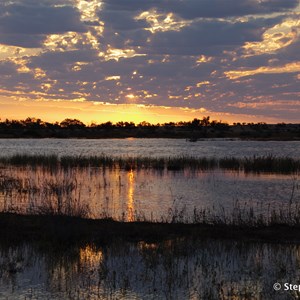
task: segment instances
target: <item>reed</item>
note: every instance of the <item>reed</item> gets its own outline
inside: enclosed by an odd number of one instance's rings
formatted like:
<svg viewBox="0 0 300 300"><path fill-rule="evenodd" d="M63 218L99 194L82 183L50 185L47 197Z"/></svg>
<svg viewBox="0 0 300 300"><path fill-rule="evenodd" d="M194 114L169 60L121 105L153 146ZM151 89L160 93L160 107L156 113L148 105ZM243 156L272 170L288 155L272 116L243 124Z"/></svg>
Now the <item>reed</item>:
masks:
<svg viewBox="0 0 300 300"><path fill-rule="evenodd" d="M94 213L94 217L110 218L121 214L122 212L113 213L114 208L113 195L114 188L121 189L121 179L113 179L112 185L106 182L105 173L101 169L110 168L119 168L125 170L153 169L168 172L187 170L209 170L217 168L228 170L235 170L249 172L299 172L299 161L289 158L284 158L270 156L245 158L200 158L179 156L174 158L91 156L81 157L65 156L61 157L55 156L35 156L18 155L6 158L0 158L0 183L1 211L14 212L19 208L21 213L52 215L78 216L83 218L92 217L89 205L94 194L89 189L89 181L96 173L98 177L97 186L97 203L103 203ZM270 209L262 215L257 213L257 207L249 205L242 205L237 201L232 210L226 211L222 207L207 209L195 209L192 215L186 208L178 207L170 207L168 214L154 218L147 215L137 207L137 211L130 212L131 217L125 213L118 221L132 220L136 221L174 223L187 223L216 225L245 226L249 227L274 224L300 225L300 207L294 199L299 199L293 195L300 187L294 182L290 203L281 206L276 209ZM106 198L108 186L113 190ZM87 182L87 185L82 185L82 182ZM80 176L85 179L80 181ZM80 183L76 184L78 178ZM50 168L50 171L43 168Z"/></svg>
<svg viewBox="0 0 300 300"><path fill-rule="evenodd" d="M29 165L34 166L38 166L42 165L46 167L54 167L58 165L59 163L59 159L57 155L35 155L19 154L15 154L15 155L7 157L0 157L0 164L4 166L6 165L23 166Z"/></svg>
<svg viewBox="0 0 300 300"><path fill-rule="evenodd" d="M180 171L185 169L198 170L210 170L215 169L232 170L256 173L266 172L273 173L291 174L300 172L300 159L296 159L288 157L279 157L271 155L247 157L240 158L230 157L217 158L211 157L191 157L187 156L165 157L128 157L124 156L120 157L102 155L98 156L70 156L44 155L22 155L18 154L8 157L0 157L0 164L2 167L11 166L29 166L33 167L40 166L53 169L58 168L83 168L87 167L110 168L118 168L128 170L152 169L157 170Z"/></svg>
<svg viewBox="0 0 300 300"><path fill-rule="evenodd" d="M269 205L267 209L262 213L263 210L254 203L243 203L237 200L233 203L232 208L226 209L220 204L218 207L204 208L194 208L192 212L185 206L181 206L174 202L166 214L158 217L148 216L142 211L136 210L129 212L125 210L120 217L115 217L115 221L125 222L129 219L127 213L131 215L130 221L172 224L193 224L215 226L233 226L249 228L274 225L284 225L300 227L300 204L294 198L295 191L299 189L296 181L292 189L290 201L284 205L274 208ZM40 185L32 182L8 175L0 175L0 192L3 202L3 207L0 212L16 212L34 215L63 216L67 216L83 218L89 218L93 215L87 199L81 199L81 186L77 184L76 176L74 172L68 172L61 176L57 176L57 174L49 179L44 179ZM104 205L97 214L97 218L102 219L113 219L113 212ZM28 207L22 210L18 202L19 198L24 204L28 199Z"/></svg>
<svg viewBox="0 0 300 300"><path fill-rule="evenodd" d="M243 169L247 172L257 172L255 173L264 172L275 173L277 172L290 174L288 173L294 173L300 170L300 160L296 160L289 157L278 157L271 155L267 155L269 156L264 156L258 157L254 156L250 158L244 158L243 163Z"/></svg>

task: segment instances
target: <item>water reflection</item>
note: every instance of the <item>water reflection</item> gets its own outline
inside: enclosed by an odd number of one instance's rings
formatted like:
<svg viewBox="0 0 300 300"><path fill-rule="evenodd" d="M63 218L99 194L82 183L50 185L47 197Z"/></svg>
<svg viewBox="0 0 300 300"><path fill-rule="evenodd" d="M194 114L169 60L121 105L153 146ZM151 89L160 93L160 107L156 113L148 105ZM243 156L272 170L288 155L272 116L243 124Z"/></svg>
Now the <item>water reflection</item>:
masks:
<svg viewBox="0 0 300 300"><path fill-rule="evenodd" d="M238 206L243 209L252 208L258 214L270 215L273 209L280 208L292 208L290 204L296 205L300 200L300 194L299 175L264 174L256 175L245 174L241 172L226 172L217 170L204 172L186 170L180 171L129 170L92 168L77 168L48 170L41 167L32 168L28 167L8 167L0 170L0 210L24 213L62 213L72 215L81 215L92 218L111 217L122 220L133 221L139 218L145 218L149 220L167 220L170 216L170 211L177 214L184 214L184 221L189 221L193 216L194 209L207 209L216 213L220 213L224 210L230 212Z"/></svg>
<svg viewBox="0 0 300 300"><path fill-rule="evenodd" d="M172 240L156 243L140 242L136 244L116 242L103 246L97 246L90 244L83 247L70 247L61 249L54 245L50 248L32 244L26 244L18 246L0 246L0 298L8 299L157 299L296 299L300 296L298 292L274 291L272 286L276 282L282 283L287 282L296 283L299 276L299 245L258 244L227 241L205 240L194 240Z"/></svg>
<svg viewBox="0 0 300 300"><path fill-rule="evenodd" d="M94 268L98 267L103 260L103 253L101 249L93 247L92 245L87 245L84 247L79 249L79 255L80 263L84 265L88 264L90 268Z"/></svg>
<svg viewBox="0 0 300 300"><path fill-rule="evenodd" d="M135 217L134 216L135 209L134 204L134 186L135 180L133 170L131 170L127 173L128 183L128 196L127 209L128 215L127 220L130 221L134 221Z"/></svg>

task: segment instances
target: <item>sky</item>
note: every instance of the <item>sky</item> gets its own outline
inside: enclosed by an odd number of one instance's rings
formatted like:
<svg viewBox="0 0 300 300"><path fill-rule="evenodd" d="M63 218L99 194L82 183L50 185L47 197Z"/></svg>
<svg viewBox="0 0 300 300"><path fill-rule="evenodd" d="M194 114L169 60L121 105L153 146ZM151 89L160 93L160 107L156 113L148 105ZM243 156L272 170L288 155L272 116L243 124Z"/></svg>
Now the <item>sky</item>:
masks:
<svg viewBox="0 0 300 300"><path fill-rule="evenodd" d="M299 0L84 0L1 0L0 6L0 120L9 119L40 118L45 121L61 121L66 118L76 118L88 124L92 122L124 121L160 123L172 121L186 121L205 116L231 123L235 122L300 123L300 13Z"/></svg>

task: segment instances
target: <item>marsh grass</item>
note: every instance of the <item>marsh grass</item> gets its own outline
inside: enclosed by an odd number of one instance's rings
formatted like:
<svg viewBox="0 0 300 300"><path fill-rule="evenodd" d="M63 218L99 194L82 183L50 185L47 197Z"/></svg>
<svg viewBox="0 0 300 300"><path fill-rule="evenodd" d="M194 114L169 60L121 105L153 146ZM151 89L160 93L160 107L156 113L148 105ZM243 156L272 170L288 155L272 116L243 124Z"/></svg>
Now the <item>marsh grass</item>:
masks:
<svg viewBox="0 0 300 300"><path fill-rule="evenodd" d="M5 193L7 193L13 190L18 189L18 190L22 188L22 181L18 178L13 177L11 176L7 176L3 174L1 174L0 177L0 192Z"/></svg>
<svg viewBox="0 0 300 300"><path fill-rule="evenodd" d="M42 188L43 203L36 207L32 207L31 210L37 214L46 215L50 215L69 216L74 217L87 218L90 213L90 209L88 204L81 203L80 199L74 196L74 192L77 188L77 182L73 179L68 177L59 182L52 180L47 181Z"/></svg>
<svg viewBox="0 0 300 300"><path fill-rule="evenodd" d="M86 218L90 215L90 209L88 204L82 202L76 191L78 190L76 178L74 178L72 173L61 176L44 178L42 182L36 182L27 178L26 179L12 176L11 174L0 173L0 195L2 199L2 212L7 212L44 215L53 215L68 216Z"/></svg>
<svg viewBox="0 0 300 300"><path fill-rule="evenodd" d="M167 157L128 157L124 156L120 157L100 155L101 156L69 156L43 155L24 155L19 154L8 157L0 157L0 164L3 168L7 166L29 166L33 167L40 166L50 169L61 168L83 168L87 167L106 168L112 169L117 168L128 170L135 170L148 169L161 170L178 171L187 169L194 170L198 170L202 171L216 169L242 171L246 173L274 173L291 174L300 172L300 159L296 159L288 157L279 157L271 155L239 158L231 157L218 158L210 157L191 157L187 156Z"/></svg>
<svg viewBox="0 0 300 300"><path fill-rule="evenodd" d="M248 203L237 200L235 200L231 208L225 209L221 204L216 207L206 208L200 208L194 207L192 211L185 205L182 205L174 200L173 204L167 211L165 215L154 217L136 209L132 211L127 209L119 216L113 215L113 212L104 205L102 206L101 211L97 213L97 218L105 220L114 220L123 223L129 221L134 222L172 224L190 224L216 226L233 226L251 228L266 226L279 225L300 226L300 203L294 200L295 194L299 189L298 182L294 181L289 202L286 204L275 208L268 205L267 212L263 207L262 202L256 203ZM42 185L38 187L34 184L27 180L23 181L21 179L2 175L0 177L0 191L4 200L4 204L2 212L9 213L22 213L33 215L56 216L65 216L83 218L89 218L93 215L89 206L89 202L83 201L80 197L81 191L74 174L71 172L61 177L51 177L43 181ZM23 202L26 197L36 199L35 201L28 201L28 207L22 211L17 204L19 199Z"/></svg>
<svg viewBox="0 0 300 300"><path fill-rule="evenodd" d="M287 174L294 173L298 172L300 169L300 160L296 160L289 157L278 157L270 155L266 156L258 157L254 156L250 158L245 158L243 161L243 168L245 172L253 172L257 173L261 172L276 173L278 172Z"/></svg>
<svg viewBox="0 0 300 300"><path fill-rule="evenodd" d="M168 171L193 170L210 170L215 168L248 172L298 173L300 168L299 161L289 158L268 156L245 158L201 158L185 157L163 158L139 157L115 157L99 156L81 157L65 156L61 157L55 156L16 155L11 157L0 158L0 163L3 170L0 169L0 196L4 199L2 212L12 212L42 215L73 216L71 217L89 218L93 214L89 205L90 197L88 193L83 200L81 195L85 192L76 179L80 169L86 168L85 177L93 170L102 170L116 168L129 171L134 170L151 169ZM236 201L231 209L225 209L220 203L219 207L205 208L194 208L191 215L191 207L171 205L165 215L155 217L147 215L138 209L133 211L127 210L117 217L112 208L113 201L98 198L98 201L103 201L103 206L95 214L97 218L106 219L114 219L120 222L132 221L158 223L173 223L182 224L186 223L210 225L253 227L266 226L277 224L295 226L300 226L300 203L294 201L296 192L300 189L298 184L294 180L289 203L275 208L268 206L267 211L252 204ZM27 174L27 168L33 170L32 175L33 179L29 180L27 175L19 178L18 171L24 167L23 173ZM98 190L108 190L107 183L103 172L103 182L97 184ZM27 205L26 209L18 208L19 203ZM12 167L13 172L4 172ZM119 176L119 190L122 185ZM39 182L35 177L42 178Z"/></svg>
<svg viewBox="0 0 300 300"><path fill-rule="evenodd" d="M15 155L8 157L0 157L0 163L4 166L8 165L19 166L24 166L29 165L33 167L42 165L46 167L55 167L60 163L59 159L57 155L33 155L19 154L15 154Z"/></svg>

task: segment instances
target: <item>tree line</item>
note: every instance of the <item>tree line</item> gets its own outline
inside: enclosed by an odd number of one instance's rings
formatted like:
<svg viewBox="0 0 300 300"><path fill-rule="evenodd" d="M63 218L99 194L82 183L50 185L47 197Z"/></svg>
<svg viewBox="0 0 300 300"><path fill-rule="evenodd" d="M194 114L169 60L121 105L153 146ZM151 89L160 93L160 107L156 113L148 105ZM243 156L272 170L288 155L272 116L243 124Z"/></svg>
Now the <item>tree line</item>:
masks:
<svg viewBox="0 0 300 300"><path fill-rule="evenodd" d="M0 120L0 138L18 138L22 137L35 138L53 137L58 138L112 138L141 137L148 137L153 138L157 137L168 138L186 138L192 140L196 140L202 138L251 138L274 139L300 139L300 124L287 124L283 123L273 124L267 124L263 122L255 123L234 123L230 126L227 122L211 120L209 116L200 118L195 118L190 121L169 122L153 124L149 122L145 121L138 123L121 121L114 123L110 121L102 123L92 123L87 125L77 119L67 118L60 122L45 122L38 118L27 118L23 120Z"/></svg>
<svg viewBox="0 0 300 300"><path fill-rule="evenodd" d="M67 118L60 122L54 122L54 123L42 121L40 118L33 118L29 117L23 120L11 120L7 119L4 121L0 121L0 127L15 128L54 128L93 128L97 127L104 128L126 128L149 127L191 127L189 128L206 127L210 126L213 127L229 127L229 123L215 120L210 121L210 117L208 116L201 119L195 118L191 121L170 122L153 124L147 121L143 121L137 124L133 122L127 122L121 121L114 123L110 121L98 124L93 122L88 125L77 119Z"/></svg>

